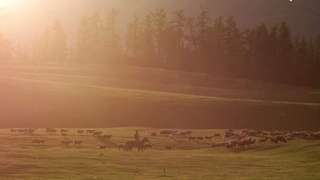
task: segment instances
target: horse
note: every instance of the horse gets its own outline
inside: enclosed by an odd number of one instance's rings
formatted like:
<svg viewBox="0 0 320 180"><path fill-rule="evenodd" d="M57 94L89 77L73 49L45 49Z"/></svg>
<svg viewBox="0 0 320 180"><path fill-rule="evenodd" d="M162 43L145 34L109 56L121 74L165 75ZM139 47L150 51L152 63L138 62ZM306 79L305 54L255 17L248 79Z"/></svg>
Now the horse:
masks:
<svg viewBox="0 0 320 180"><path fill-rule="evenodd" d="M139 151L143 152L144 146L144 145L146 142L150 142L147 138L144 138L140 141L127 141L125 144L124 151L128 151L130 150L131 152L133 147L137 147L138 148L138 152L141 152Z"/></svg>

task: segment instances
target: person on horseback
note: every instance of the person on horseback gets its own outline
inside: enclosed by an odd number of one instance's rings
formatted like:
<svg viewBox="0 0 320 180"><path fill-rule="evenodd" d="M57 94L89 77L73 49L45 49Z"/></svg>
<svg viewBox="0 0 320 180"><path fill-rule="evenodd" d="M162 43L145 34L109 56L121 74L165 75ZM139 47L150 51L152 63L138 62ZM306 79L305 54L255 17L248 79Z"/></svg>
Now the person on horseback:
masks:
<svg viewBox="0 0 320 180"><path fill-rule="evenodd" d="M140 137L138 133L138 130L136 130L136 132L134 136L135 141L138 142L140 141Z"/></svg>

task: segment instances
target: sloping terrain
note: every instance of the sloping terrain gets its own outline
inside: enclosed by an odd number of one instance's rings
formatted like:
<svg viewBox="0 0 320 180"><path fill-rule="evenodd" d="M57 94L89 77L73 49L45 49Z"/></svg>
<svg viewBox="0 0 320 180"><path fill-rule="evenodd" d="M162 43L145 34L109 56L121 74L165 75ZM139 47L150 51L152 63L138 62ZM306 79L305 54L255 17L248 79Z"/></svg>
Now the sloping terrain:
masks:
<svg viewBox="0 0 320 180"><path fill-rule="evenodd" d="M320 111L319 92L313 89L266 83L243 80L232 80L220 77L211 77L207 79L200 74L160 70L126 67L119 67L107 66L98 68L85 66L81 67L72 65L38 65L37 67L23 66L12 66L2 67L0 75L1 111L0 116L2 120L0 123L0 127L18 127L29 126L44 127L48 126L59 127L95 127L128 126L178 127L201 128L247 128L280 129L319 129L320 123L318 119Z"/></svg>

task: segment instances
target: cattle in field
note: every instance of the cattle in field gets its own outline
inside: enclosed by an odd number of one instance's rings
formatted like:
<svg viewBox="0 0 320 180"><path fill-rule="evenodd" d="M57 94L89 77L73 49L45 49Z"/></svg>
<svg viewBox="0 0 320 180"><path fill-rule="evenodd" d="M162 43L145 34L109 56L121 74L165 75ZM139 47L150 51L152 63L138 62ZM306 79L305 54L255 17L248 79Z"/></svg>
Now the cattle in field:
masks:
<svg viewBox="0 0 320 180"><path fill-rule="evenodd" d="M18 129L17 132L21 134L29 132L28 131L28 129Z"/></svg>
<svg viewBox="0 0 320 180"><path fill-rule="evenodd" d="M221 146L225 146L227 144L219 143L212 143L211 145L210 143L210 148L221 147Z"/></svg>
<svg viewBox="0 0 320 180"><path fill-rule="evenodd" d="M191 140L189 141L194 140L196 139L196 137L192 137L192 136L187 139Z"/></svg>
<svg viewBox="0 0 320 180"><path fill-rule="evenodd" d="M155 146L152 144L145 144L144 147L144 149L151 149Z"/></svg>
<svg viewBox="0 0 320 180"><path fill-rule="evenodd" d="M213 137L211 136L205 136L205 141L208 140L212 140Z"/></svg>
<svg viewBox="0 0 320 180"><path fill-rule="evenodd" d="M165 146L165 150L172 150L173 147L171 146Z"/></svg>
<svg viewBox="0 0 320 180"><path fill-rule="evenodd" d="M296 138L291 137L287 137L286 140L288 141L292 141Z"/></svg>
<svg viewBox="0 0 320 180"><path fill-rule="evenodd" d="M245 134L246 134L250 131L247 129L242 129L242 131L241 132Z"/></svg>
<svg viewBox="0 0 320 180"><path fill-rule="evenodd" d="M99 148L101 150L105 150L107 146L108 145L100 145Z"/></svg>
<svg viewBox="0 0 320 180"><path fill-rule="evenodd" d="M15 133L19 130L15 129L10 129L11 134L12 133Z"/></svg>
<svg viewBox="0 0 320 180"><path fill-rule="evenodd" d="M91 134L96 131L93 129L87 129L86 132L87 134Z"/></svg>
<svg viewBox="0 0 320 180"><path fill-rule="evenodd" d="M98 136L102 134L102 132L100 132L96 131L98 132L93 132L92 135L94 136Z"/></svg>
<svg viewBox="0 0 320 180"><path fill-rule="evenodd" d="M199 141L202 141L206 138L202 137L197 137L196 139Z"/></svg>
<svg viewBox="0 0 320 180"><path fill-rule="evenodd" d="M37 129L38 128L29 128L28 130L28 134L34 134Z"/></svg>
<svg viewBox="0 0 320 180"><path fill-rule="evenodd" d="M83 134L85 130L77 130L78 135L79 134Z"/></svg>
<svg viewBox="0 0 320 180"><path fill-rule="evenodd" d="M62 133L66 133L70 130L68 129L61 129L60 132Z"/></svg>
<svg viewBox="0 0 320 180"><path fill-rule="evenodd" d="M98 139L110 141L110 140L113 135L100 135L99 134Z"/></svg>
<svg viewBox="0 0 320 180"><path fill-rule="evenodd" d="M33 139L31 143L31 145L43 145L45 142L45 140L41 139Z"/></svg>
<svg viewBox="0 0 320 180"><path fill-rule="evenodd" d="M213 135L216 137L220 137L222 135L218 133L217 133Z"/></svg>
<svg viewBox="0 0 320 180"><path fill-rule="evenodd" d="M168 135L176 133L178 131L166 130L161 130L160 133L160 135Z"/></svg>
<svg viewBox="0 0 320 180"><path fill-rule="evenodd" d="M149 135L153 136L157 136L157 132L153 132Z"/></svg>
<svg viewBox="0 0 320 180"><path fill-rule="evenodd" d="M250 131L249 130L248 135L252 136L256 136L257 135L257 131Z"/></svg>
<svg viewBox="0 0 320 180"><path fill-rule="evenodd" d="M73 145L77 145L79 146L84 142L81 140L73 140Z"/></svg>
<svg viewBox="0 0 320 180"><path fill-rule="evenodd" d="M61 133L61 135L64 139L67 135L67 133Z"/></svg>
<svg viewBox="0 0 320 180"><path fill-rule="evenodd" d="M268 136L270 134L265 132L261 134L264 136Z"/></svg>
<svg viewBox="0 0 320 180"><path fill-rule="evenodd" d="M118 144L118 149L120 150L124 148L125 146L125 144Z"/></svg>
<svg viewBox="0 0 320 180"><path fill-rule="evenodd" d="M225 145L226 149L231 149L237 146L237 144L229 144Z"/></svg>
<svg viewBox="0 0 320 180"><path fill-rule="evenodd" d="M262 144L260 143L266 143L268 140L268 138L263 138L265 139L258 139L258 143Z"/></svg>
<svg viewBox="0 0 320 180"><path fill-rule="evenodd" d="M74 141L68 140L62 140L60 141L61 145L62 146L68 146Z"/></svg>
<svg viewBox="0 0 320 180"><path fill-rule="evenodd" d="M270 141L272 144L278 144L278 140L275 138L271 138Z"/></svg>
<svg viewBox="0 0 320 180"><path fill-rule="evenodd" d="M283 143L287 143L287 141L285 137L281 136L277 136L276 139L277 141Z"/></svg>
<svg viewBox="0 0 320 180"><path fill-rule="evenodd" d="M188 130L184 132L188 135L192 134L192 131Z"/></svg>

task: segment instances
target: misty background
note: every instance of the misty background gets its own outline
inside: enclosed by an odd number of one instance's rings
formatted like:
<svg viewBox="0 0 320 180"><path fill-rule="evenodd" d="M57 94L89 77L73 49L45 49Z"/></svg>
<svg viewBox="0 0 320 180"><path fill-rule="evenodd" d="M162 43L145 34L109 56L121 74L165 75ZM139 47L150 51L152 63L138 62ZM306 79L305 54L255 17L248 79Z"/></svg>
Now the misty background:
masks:
<svg viewBox="0 0 320 180"><path fill-rule="evenodd" d="M50 27L55 20L59 20L66 31L68 35L68 43L74 45L81 17L85 16L97 11L105 13L112 8L117 8L120 12L120 25L121 31L125 31L126 23L131 19L134 14L141 16L157 8L165 8L168 13L180 9L185 9L187 15L195 15L201 11L201 7L209 11L212 18L216 18L220 16L227 16L231 15L235 17L240 28L249 27L253 27L264 23L269 26L282 21L286 21L290 27L294 36L302 36L315 37L320 30L320 0L294 0L291 2L288 0L197 0L19 0L15 0L18 2L1 8L1 26L4 36L11 41L11 45L14 46L18 44L24 46L30 46L36 35L41 33L45 27Z"/></svg>

